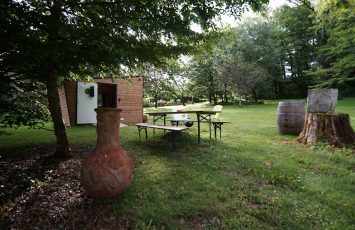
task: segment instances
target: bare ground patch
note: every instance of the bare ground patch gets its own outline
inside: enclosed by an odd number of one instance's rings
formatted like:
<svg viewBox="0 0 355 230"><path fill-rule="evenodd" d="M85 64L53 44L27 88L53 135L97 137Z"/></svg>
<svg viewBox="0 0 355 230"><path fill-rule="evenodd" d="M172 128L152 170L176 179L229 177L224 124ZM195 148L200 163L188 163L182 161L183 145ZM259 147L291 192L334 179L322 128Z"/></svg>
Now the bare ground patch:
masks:
<svg viewBox="0 0 355 230"><path fill-rule="evenodd" d="M131 228L132 222L129 216L115 212L112 207L110 202L98 202L86 197L80 182L80 176L81 158L91 149L81 149L73 151L73 158L60 161L51 157L53 150L51 146L43 146L39 147L24 149L14 152L1 151L0 168L1 175L0 180L1 188L0 193L1 197L0 222L0 228L25 229L32 229L36 228L45 229L126 229Z"/></svg>

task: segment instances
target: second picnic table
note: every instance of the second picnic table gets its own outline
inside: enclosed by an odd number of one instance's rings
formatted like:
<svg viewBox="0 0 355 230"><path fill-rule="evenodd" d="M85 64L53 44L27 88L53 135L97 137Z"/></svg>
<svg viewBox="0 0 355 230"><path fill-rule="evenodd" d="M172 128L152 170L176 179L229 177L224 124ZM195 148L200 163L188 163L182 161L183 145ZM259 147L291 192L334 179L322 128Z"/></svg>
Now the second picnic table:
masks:
<svg viewBox="0 0 355 230"><path fill-rule="evenodd" d="M163 120L165 126L166 124L166 117L167 115L176 114L196 114L197 116L198 136L198 142L200 145L200 138L201 140L200 133L200 124L201 122L205 122L209 123L210 140L211 138L211 115L214 115L218 113L221 113L221 111L217 111L209 110L210 111L202 110L192 110L188 111L180 111L174 112L170 111L150 112L144 113L150 116L153 116L153 122L155 125L155 122L159 120Z"/></svg>

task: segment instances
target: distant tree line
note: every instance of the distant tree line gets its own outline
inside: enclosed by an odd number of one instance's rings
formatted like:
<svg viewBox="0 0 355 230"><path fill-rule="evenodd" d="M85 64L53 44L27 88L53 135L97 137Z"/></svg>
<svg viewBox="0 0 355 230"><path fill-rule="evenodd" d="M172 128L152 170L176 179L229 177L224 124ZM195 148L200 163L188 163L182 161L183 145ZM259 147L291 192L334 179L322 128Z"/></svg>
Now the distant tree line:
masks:
<svg viewBox="0 0 355 230"><path fill-rule="evenodd" d="M182 75L189 80L178 87L179 94L207 100L212 104L221 103L249 101L256 101L261 98L306 98L308 88L318 87L338 87L343 95L355 95L355 45L354 41L355 27L355 2L348 0L328 0L320 1L315 5L309 0L292 1L293 5L284 5L275 10L272 15L254 17L243 21L234 28L226 29L218 34L210 33L205 41L195 51L188 63L180 66L179 71L172 71L179 80Z"/></svg>

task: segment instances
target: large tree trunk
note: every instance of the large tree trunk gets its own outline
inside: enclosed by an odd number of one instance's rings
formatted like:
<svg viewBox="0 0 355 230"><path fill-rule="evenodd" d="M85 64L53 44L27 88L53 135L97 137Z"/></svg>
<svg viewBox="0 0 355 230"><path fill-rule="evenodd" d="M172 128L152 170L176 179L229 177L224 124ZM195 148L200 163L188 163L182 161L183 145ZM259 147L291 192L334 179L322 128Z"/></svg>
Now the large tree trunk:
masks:
<svg viewBox="0 0 355 230"><path fill-rule="evenodd" d="M57 143L55 155L59 158L64 158L68 156L70 151L68 139L65 125L64 124L62 115L61 110L59 97L58 90L57 80L54 74L53 73L48 76L46 87L47 85L47 94L49 106L49 110L53 121L54 129L55 134Z"/></svg>
<svg viewBox="0 0 355 230"><path fill-rule="evenodd" d="M301 133L298 138L299 142L306 144L318 141L325 141L334 146L339 147L346 145L353 145L355 141L355 134L350 124L350 118L348 114L341 114L311 113L307 113L305 119L304 127Z"/></svg>
<svg viewBox="0 0 355 230"><path fill-rule="evenodd" d="M57 72L59 68L58 46L59 34L58 35L59 27L59 23L61 11L60 1L54 1L51 9L50 10L51 15L50 15L48 23L48 45L49 51L48 70L46 83L47 89L47 94L49 109L53 122L55 135L56 137L57 143L55 155L60 158L68 157L70 151L69 146L68 138L61 111L60 102L58 91L58 81Z"/></svg>

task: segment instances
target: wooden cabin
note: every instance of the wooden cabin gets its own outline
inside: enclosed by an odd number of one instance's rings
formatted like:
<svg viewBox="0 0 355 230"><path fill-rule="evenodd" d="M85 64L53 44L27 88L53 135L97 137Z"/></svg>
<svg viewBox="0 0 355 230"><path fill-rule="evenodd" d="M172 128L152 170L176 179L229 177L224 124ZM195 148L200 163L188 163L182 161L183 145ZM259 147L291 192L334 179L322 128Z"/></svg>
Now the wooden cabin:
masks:
<svg viewBox="0 0 355 230"><path fill-rule="evenodd" d="M62 114L66 126L73 126L79 124L96 124L96 115L95 108L100 107L118 108L122 109L121 116L121 123L129 124L142 122L143 118L143 77L131 77L126 79L112 78L96 79L92 82L74 81L65 81L62 87L58 89L60 100Z"/></svg>

